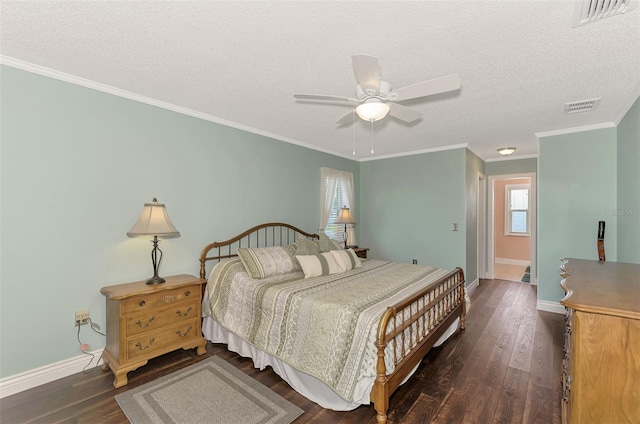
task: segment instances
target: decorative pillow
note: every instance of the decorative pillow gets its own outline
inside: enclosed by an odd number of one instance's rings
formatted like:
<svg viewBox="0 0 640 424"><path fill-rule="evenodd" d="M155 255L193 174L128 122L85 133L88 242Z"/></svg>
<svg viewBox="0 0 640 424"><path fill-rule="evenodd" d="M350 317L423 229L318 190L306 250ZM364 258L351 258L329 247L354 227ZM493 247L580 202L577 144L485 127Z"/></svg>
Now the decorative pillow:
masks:
<svg viewBox="0 0 640 424"><path fill-rule="evenodd" d="M360 259L352 249L333 250L329 252L334 258L342 270L341 272L345 272L352 269L356 268L360 268L362 265Z"/></svg>
<svg viewBox="0 0 640 424"><path fill-rule="evenodd" d="M327 236L324 232L325 231L320 231L318 244L320 249L320 252L325 253L323 252L328 252L332 250L339 250L340 248L335 241L334 241Z"/></svg>
<svg viewBox="0 0 640 424"><path fill-rule="evenodd" d="M306 279L307 278L324 275L334 274L342 272L342 268L336 261L331 251L314 255L295 255L302 268Z"/></svg>
<svg viewBox="0 0 640 424"><path fill-rule="evenodd" d="M320 247L316 242L309 240L305 237L300 237L297 241L296 255L316 255L321 253Z"/></svg>
<svg viewBox="0 0 640 424"><path fill-rule="evenodd" d="M260 279L275 275L280 275L300 270L299 265L294 257L295 251L293 247L289 245L284 247L278 246L259 248L241 248L237 249L238 256L253 279Z"/></svg>

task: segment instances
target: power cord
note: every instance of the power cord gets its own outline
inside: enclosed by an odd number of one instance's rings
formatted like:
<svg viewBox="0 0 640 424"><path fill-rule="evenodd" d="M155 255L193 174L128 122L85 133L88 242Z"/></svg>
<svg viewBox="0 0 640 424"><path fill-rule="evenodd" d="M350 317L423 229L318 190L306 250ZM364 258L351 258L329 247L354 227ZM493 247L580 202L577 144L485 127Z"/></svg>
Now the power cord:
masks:
<svg viewBox="0 0 640 424"><path fill-rule="evenodd" d="M92 369L88 369L91 364L96 357L96 355L88 351L89 345L83 343L80 339L80 330L81 326L78 325L77 335L77 339L81 349L82 353L92 357L82 371L84 374L88 374L98 368L98 364L102 358L102 353L96 362L96 364ZM94 323L89 317L90 328L95 332L103 336L107 336L104 333L100 332L100 326L96 323Z"/></svg>

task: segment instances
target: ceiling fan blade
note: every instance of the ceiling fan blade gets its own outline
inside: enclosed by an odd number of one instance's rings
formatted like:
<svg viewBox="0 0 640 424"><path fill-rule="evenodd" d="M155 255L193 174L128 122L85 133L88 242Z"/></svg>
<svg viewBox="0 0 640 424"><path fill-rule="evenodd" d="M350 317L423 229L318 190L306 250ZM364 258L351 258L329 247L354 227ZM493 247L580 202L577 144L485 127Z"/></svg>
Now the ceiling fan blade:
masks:
<svg viewBox="0 0 640 424"><path fill-rule="evenodd" d="M357 100L347 97L341 96L325 95L303 94L293 94L294 98L304 100L313 100L334 101L338 101L353 102Z"/></svg>
<svg viewBox="0 0 640 424"><path fill-rule="evenodd" d="M394 101L400 101L442 93L459 89L461 85L461 80L459 74L453 74L448 76L438 78L418 83L391 91L389 94L389 98Z"/></svg>
<svg viewBox="0 0 640 424"><path fill-rule="evenodd" d="M353 68L358 82L362 89L366 92L366 90L373 90L377 93L379 93L380 79L380 66L377 58L375 57L364 55L352 55Z"/></svg>
<svg viewBox="0 0 640 424"><path fill-rule="evenodd" d="M423 117L422 113L415 110L399 104L391 102L385 103L390 106L389 114L394 117L409 123L420 119Z"/></svg>
<svg viewBox="0 0 640 424"><path fill-rule="evenodd" d="M346 124L353 123L354 119L355 110L352 110L337 121L336 122L337 125L341 125Z"/></svg>

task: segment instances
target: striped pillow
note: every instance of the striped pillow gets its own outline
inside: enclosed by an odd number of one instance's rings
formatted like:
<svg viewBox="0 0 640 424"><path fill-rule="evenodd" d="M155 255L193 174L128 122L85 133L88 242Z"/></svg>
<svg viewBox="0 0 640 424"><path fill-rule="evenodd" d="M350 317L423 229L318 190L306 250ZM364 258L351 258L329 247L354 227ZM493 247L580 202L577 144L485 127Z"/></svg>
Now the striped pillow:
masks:
<svg viewBox="0 0 640 424"><path fill-rule="evenodd" d="M305 278L340 273L344 271L341 265L340 266L331 252L327 252L314 255L296 255L296 258L300 264L304 272Z"/></svg>
<svg viewBox="0 0 640 424"><path fill-rule="evenodd" d="M276 275L280 275L300 270L298 264L295 260L294 253L295 251L293 246L289 245L283 247L277 246L261 248L238 248L236 252L246 269L253 279L260 279Z"/></svg>
<svg viewBox="0 0 640 424"><path fill-rule="evenodd" d="M352 269L358 268L362 266L360 259L355 253L352 249L341 250L333 250L328 253L333 255L336 261L342 269L342 273Z"/></svg>

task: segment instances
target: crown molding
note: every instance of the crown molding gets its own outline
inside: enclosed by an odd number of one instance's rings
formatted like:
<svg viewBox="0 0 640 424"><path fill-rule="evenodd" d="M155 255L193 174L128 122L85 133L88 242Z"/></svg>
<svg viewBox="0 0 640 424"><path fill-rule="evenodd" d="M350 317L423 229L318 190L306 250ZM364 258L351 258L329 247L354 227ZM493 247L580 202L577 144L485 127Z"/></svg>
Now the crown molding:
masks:
<svg viewBox="0 0 640 424"><path fill-rule="evenodd" d="M540 156L537 154L529 154L525 155L511 156L496 158L490 158L484 161L487 162L497 162L515 160L526 159L537 158Z"/></svg>
<svg viewBox="0 0 640 424"><path fill-rule="evenodd" d="M463 143L465 144L461 144L446 146L417 150L394 154L385 155L363 158L360 159L360 162L365 162L385 159L401 157L408 156L412 156L421 154L438 152L443 151L460 149L464 148L468 148L468 143Z"/></svg>
<svg viewBox="0 0 640 424"><path fill-rule="evenodd" d="M616 124L612 122L607 122L603 123L570 128L555 130L533 133L538 139L546 137L576 133L601 129L610 128L615 128Z"/></svg>

